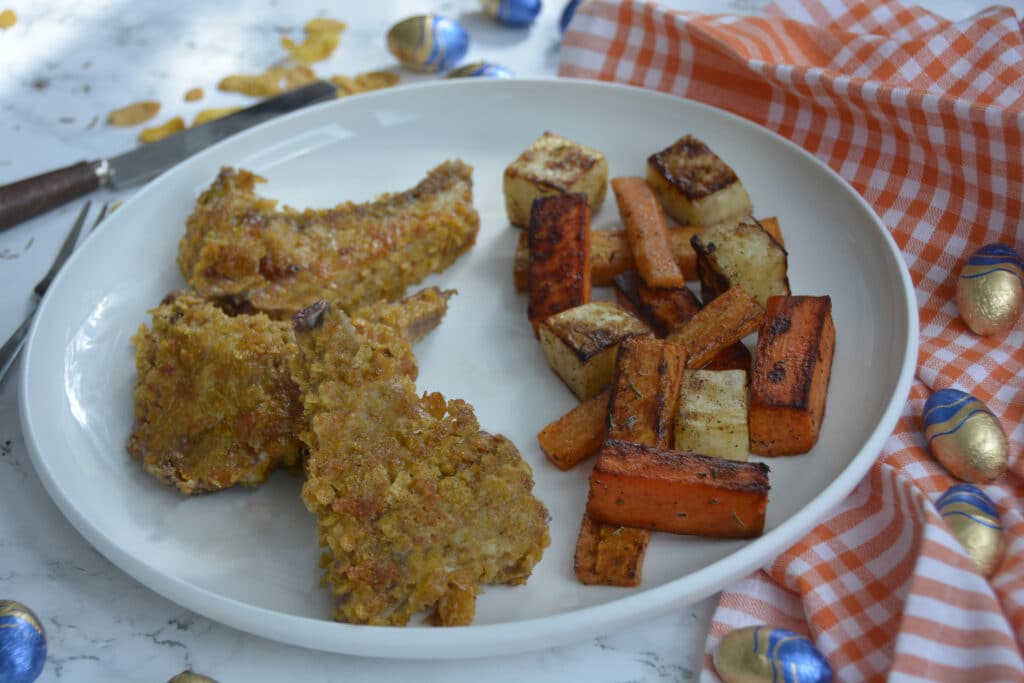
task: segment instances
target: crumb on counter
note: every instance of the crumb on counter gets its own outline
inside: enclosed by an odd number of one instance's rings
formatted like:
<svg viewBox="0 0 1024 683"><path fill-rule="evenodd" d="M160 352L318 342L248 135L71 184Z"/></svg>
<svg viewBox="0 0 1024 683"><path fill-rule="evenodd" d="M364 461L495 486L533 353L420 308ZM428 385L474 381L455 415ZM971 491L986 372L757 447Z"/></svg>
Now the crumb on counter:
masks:
<svg viewBox="0 0 1024 683"><path fill-rule="evenodd" d="M184 120L180 117L174 117L159 125L143 129L139 135L139 140L144 143L152 143L170 136L185 129L185 125Z"/></svg>
<svg viewBox="0 0 1024 683"><path fill-rule="evenodd" d="M134 103L118 109L111 111L108 116L108 123L114 126L125 127L137 125L150 120L159 112L161 106L159 102L151 100L147 100Z"/></svg>

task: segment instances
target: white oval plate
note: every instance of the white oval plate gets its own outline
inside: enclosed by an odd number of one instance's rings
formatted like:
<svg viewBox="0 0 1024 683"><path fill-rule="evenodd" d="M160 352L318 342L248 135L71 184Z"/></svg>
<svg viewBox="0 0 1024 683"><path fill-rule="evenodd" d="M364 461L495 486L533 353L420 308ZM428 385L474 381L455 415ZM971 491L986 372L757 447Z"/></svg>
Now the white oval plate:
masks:
<svg viewBox="0 0 1024 683"><path fill-rule="evenodd" d="M861 480L894 426L909 391L916 353L917 319L910 280L894 242L867 204L835 174L793 144L737 117L680 98L609 84L560 80L466 81L409 86L315 106L237 135L163 174L115 212L71 259L43 302L27 345L20 396L24 433L40 479L67 518L104 555L144 585L202 615L257 635L310 648L382 657L445 658L488 655L548 647L617 629L702 599L762 565L805 533ZM537 494L551 510L552 544L525 587L487 587L472 626L451 629L363 627L331 622L331 597L318 586L315 522L299 501L300 476L279 471L265 487L186 499L146 476L124 451L132 420L133 348L129 339L166 292L184 285L175 265L176 249L195 199L223 165L243 166L270 179L259 191L298 207L324 207L414 185L432 166L458 156L474 166L475 200L483 222L477 246L449 270L426 281L460 290L443 325L419 344L420 387L471 401L484 428L510 436L534 468ZM778 216L787 244L793 293L832 295L837 342L826 416L817 448L805 456L769 460L771 487L765 535L753 541L730 541L655 534L648 551L642 588L582 587L572 573L572 555L585 501L587 465L561 473L545 460L534 438L540 428L569 409L576 401L550 370L526 320L526 300L512 285L512 257L518 232L507 224L502 195L502 169L546 129L605 152L613 175L643 175L646 157L688 132L700 137L733 166L752 195L757 216ZM595 229L619 223L613 198L594 217Z"/></svg>

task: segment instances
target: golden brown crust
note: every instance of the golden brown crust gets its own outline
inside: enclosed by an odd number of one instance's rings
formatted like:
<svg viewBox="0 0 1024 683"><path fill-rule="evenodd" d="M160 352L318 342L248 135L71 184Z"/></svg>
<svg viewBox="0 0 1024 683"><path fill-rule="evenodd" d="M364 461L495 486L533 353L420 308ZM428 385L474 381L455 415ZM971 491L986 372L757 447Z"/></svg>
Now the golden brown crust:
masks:
<svg viewBox="0 0 1024 683"><path fill-rule="evenodd" d="M298 436L302 413L297 388L290 378L287 362L298 351L290 326L262 315L231 317L207 301L190 294L174 294L152 311L152 328L141 327L133 339L136 346L135 418L128 446L129 454L141 461L146 472L187 495L223 489L236 485L254 486L263 482L275 467L298 465L303 448Z"/></svg>
<svg viewBox="0 0 1024 683"><path fill-rule="evenodd" d="M481 583L524 583L549 542L546 509L532 494L532 471L508 439L482 432L470 406L461 400L446 401L439 393L419 395L412 380L415 364L408 342L390 326L349 318L339 311L329 311L315 330L298 334L301 353L291 367L300 387L308 425L302 436L309 449L302 498L316 517L323 550L323 581L338 601L335 618L351 623L405 625L416 611L434 609L434 619L446 625L469 623L474 597Z"/></svg>
<svg viewBox="0 0 1024 683"><path fill-rule="evenodd" d="M248 306L276 318L287 318L321 297L349 311L378 300L399 298L408 286L448 266L474 243L480 222L472 203L471 167L457 160L436 166L415 188L360 204L348 202L326 210L275 209L277 202L256 196L253 189L260 178L244 170L224 168L208 190L199 198L179 247L178 266L188 282L203 296L245 301Z"/></svg>

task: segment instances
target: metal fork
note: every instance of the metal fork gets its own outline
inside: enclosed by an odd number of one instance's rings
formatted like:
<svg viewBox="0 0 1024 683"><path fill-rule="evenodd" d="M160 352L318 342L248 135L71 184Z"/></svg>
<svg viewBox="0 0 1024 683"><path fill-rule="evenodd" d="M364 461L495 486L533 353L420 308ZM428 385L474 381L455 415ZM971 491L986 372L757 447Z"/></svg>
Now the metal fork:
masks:
<svg viewBox="0 0 1024 683"><path fill-rule="evenodd" d="M34 288L34 299L29 312L24 320L7 341L0 349L0 383L4 380L8 371L22 348L33 318L41 299L60 270L76 247L91 206L91 202L87 201L83 207L49 270L37 284ZM104 204L101 209L99 215L86 232L87 236L104 218L108 209L108 205Z"/></svg>

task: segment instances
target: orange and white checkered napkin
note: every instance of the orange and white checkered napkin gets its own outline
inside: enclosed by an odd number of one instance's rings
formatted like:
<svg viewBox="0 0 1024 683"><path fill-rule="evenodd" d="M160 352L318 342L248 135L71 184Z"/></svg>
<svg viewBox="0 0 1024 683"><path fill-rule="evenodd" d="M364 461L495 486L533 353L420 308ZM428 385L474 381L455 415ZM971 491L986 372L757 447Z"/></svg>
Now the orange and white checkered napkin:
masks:
<svg viewBox="0 0 1024 683"><path fill-rule="evenodd" d="M724 591L707 640L704 679L715 680L710 657L721 637L736 627L765 623L808 634L830 661L837 680L1024 681L1024 395L1024 320L1006 334L984 338L972 335L959 318L954 299L956 277L967 254L987 243L1004 242L1024 254L1024 33L1012 9L994 7L958 23L892 0L787 0L757 18L672 12L650 2L591 0L580 5L562 41L560 75L619 81L678 94L738 113L796 142L841 174L872 205L899 244L916 289L921 321L921 342L916 379L900 422L868 475L843 504L807 536L760 571ZM1011 472L984 489L998 505L1008 537L1007 557L991 580L980 576L931 503L955 481L927 453L919 415L932 390L957 387L982 399L1001 420L1011 443Z"/></svg>

